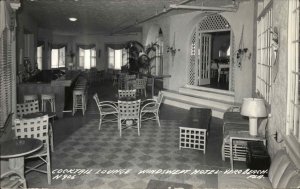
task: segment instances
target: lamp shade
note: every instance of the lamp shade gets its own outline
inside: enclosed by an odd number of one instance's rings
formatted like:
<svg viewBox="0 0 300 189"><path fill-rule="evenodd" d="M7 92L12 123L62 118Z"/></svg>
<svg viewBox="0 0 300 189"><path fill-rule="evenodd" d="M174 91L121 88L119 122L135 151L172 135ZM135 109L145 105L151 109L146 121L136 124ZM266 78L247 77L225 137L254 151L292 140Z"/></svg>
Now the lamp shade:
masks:
<svg viewBox="0 0 300 189"><path fill-rule="evenodd" d="M249 117L259 118L260 117L266 117L267 115L267 113L264 101L263 99L253 98L244 98L241 110L241 115Z"/></svg>

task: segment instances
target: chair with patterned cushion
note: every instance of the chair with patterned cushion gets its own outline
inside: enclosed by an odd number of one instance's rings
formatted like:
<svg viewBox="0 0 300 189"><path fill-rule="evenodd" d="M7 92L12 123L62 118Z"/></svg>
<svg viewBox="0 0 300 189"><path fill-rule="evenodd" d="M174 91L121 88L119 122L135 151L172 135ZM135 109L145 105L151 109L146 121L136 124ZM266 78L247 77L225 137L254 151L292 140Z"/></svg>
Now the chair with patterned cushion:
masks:
<svg viewBox="0 0 300 189"><path fill-rule="evenodd" d="M33 101L31 102L24 103L20 104L17 104L17 116L18 118L22 118L25 115L41 112L39 110L39 102L37 101ZM53 130L52 125L49 121L49 133L50 139L51 151L54 152L53 132Z"/></svg>
<svg viewBox="0 0 300 189"><path fill-rule="evenodd" d="M47 174L48 182L48 184L51 184L51 161L50 157L49 136L48 132L49 130L49 123L48 115L43 116L29 119L16 119L14 120L15 132L15 136L18 138L35 138L40 140L43 141L44 145L42 149L36 152L31 155L25 157L25 159L40 159L41 161L42 162L38 161L38 164L33 166L34 167L26 167L25 174L31 171L35 171ZM38 168L45 164L46 162L46 170L40 169Z"/></svg>
<svg viewBox="0 0 300 189"><path fill-rule="evenodd" d="M17 173L13 171L8 171L8 172L1 174L0 183L0 188L7 188L11 189L18 188L27 188L26 180L22 176Z"/></svg>
<svg viewBox="0 0 300 189"><path fill-rule="evenodd" d="M160 128L159 114L159 110L163 97L163 93L160 91L156 99L148 99L144 101L143 102L144 105L142 106L140 114L140 120L142 121L151 120L155 120L159 123L158 124Z"/></svg>
<svg viewBox="0 0 300 189"><path fill-rule="evenodd" d="M140 136L140 112L140 105L141 101L139 100L135 100L137 101L118 101L118 126L120 134L120 138L122 135L122 130L129 128L136 128L138 131L138 136Z"/></svg>
<svg viewBox="0 0 300 189"><path fill-rule="evenodd" d="M128 98L132 99L136 99L136 89L132 89L134 90L118 90L118 98L120 99L124 99Z"/></svg>
<svg viewBox="0 0 300 189"><path fill-rule="evenodd" d="M99 131L102 123L109 122L117 122L118 114L118 108L115 102L111 101L103 101L101 102L98 97L97 92L93 97L96 103L99 110L100 117L99 124ZM111 116L114 118L107 118L105 117Z"/></svg>
<svg viewBox="0 0 300 189"><path fill-rule="evenodd" d="M29 114L39 112L39 103L36 99L36 101L29 102L18 104L17 105L17 109L16 107L17 113L17 117L23 117L21 116Z"/></svg>
<svg viewBox="0 0 300 189"><path fill-rule="evenodd" d="M146 89L147 82L147 78L142 78L144 79L136 79L134 85L134 89L136 89L137 93L137 95L143 94L143 92L145 97L147 96Z"/></svg>

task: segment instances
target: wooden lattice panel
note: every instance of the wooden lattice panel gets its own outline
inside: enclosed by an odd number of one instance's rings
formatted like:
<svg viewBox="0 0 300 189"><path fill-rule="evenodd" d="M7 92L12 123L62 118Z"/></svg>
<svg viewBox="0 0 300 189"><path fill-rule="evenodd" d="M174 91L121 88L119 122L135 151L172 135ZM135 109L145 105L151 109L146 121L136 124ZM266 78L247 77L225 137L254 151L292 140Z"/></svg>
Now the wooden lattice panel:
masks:
<svg viewBox="0 0 300 189"><path fill-rule="evenodd" d="M205 18L199 23L199 31L203 31L202 32L207 30L211 31L212 30L221 30L230 28L230 26L226 19L220 15L218 14L214 14L216 15L212 15Z"/></svg>
<svg viewBox="0 0 300 189"><path fill-rule="evenodd" d="M233 141L233 147L232 145L233 155L233 159L237 161L246 161L247 147L247 142L243 141ZM225 159L226 158L230 158L230 151L229 136L227 136L223 141L222 152L222 157L224 161Z"/></svg>
<svg viewBox="0 0 300 189"><path fill-rule="evenodd" d="M206 142L207 130L205 129L192 128L184 127L180 127L180 133L179 148L189 148L203 151L205 155L206 147Z"/></svg>
<svg viewBox="0 0 300 189"><path fill-rule="evenodd" d="M188 84L190 85L194 85L195 83L195 71L196 71L195 67L196 63L195 65L196 57L196 30L195 30L192 35L190 49L191 47L190 52L190 57L188 71Z"/></svg>

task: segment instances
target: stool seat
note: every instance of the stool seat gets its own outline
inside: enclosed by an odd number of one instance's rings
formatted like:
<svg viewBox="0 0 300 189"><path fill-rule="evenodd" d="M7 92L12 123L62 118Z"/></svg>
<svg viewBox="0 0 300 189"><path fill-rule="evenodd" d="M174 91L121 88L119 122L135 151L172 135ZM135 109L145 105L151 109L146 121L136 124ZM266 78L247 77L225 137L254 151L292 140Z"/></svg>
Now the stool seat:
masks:
<svg viewBox="0 0 300 189"><path fill-rule="evenodd" d="M77 109L78 110L82 110L83 117L84 115L86 110L87 100L87 92L86 87L81 87L75 86L75 88L73 90L73 111L72 109L73 117Z"/></svg>
<svg viewBox="0 0 300 189"><path fill-rule="evenodd" d="M33 94L31 95L24 95L23 99L24 97L24 103L36 101L38 101L38 95Z"/></svg>

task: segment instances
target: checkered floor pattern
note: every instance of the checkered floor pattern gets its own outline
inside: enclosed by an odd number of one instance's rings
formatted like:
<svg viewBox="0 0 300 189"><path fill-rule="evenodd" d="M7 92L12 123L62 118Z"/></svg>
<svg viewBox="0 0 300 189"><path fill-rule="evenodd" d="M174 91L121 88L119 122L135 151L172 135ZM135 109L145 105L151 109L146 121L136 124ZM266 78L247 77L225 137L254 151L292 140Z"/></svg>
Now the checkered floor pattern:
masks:
<svg viewBox="0 0 300 189"><path fill-rule="evenodd" d="M138 137L136 129L130 129L124 130L122 137L120 139L117 127L117 123L105 123L99 132L98 127L98 120L94 119L90 121L55 148L55 152L52 155L52 170L56 172L52 176L53 182L50 187L57 188L85 188L126 189L145 188L150 179L162 180L169 181L192 184L196 188L202 188L206 186L205 175L177 174L161 174L157 172L140 174L140 171L151 170L188 170L203 169L200 162L204 156L202 152L195 150L185 149L179 150L179 126L182 124L178 121L162 120L160 129L155 121L142 122L141 136ZM57 173L63 170L79 169L91 170L91 174L74 174L66 172L62 173ZM104 170L120 170L129 171L127 174L112 174L100 173Z"/></svg>

